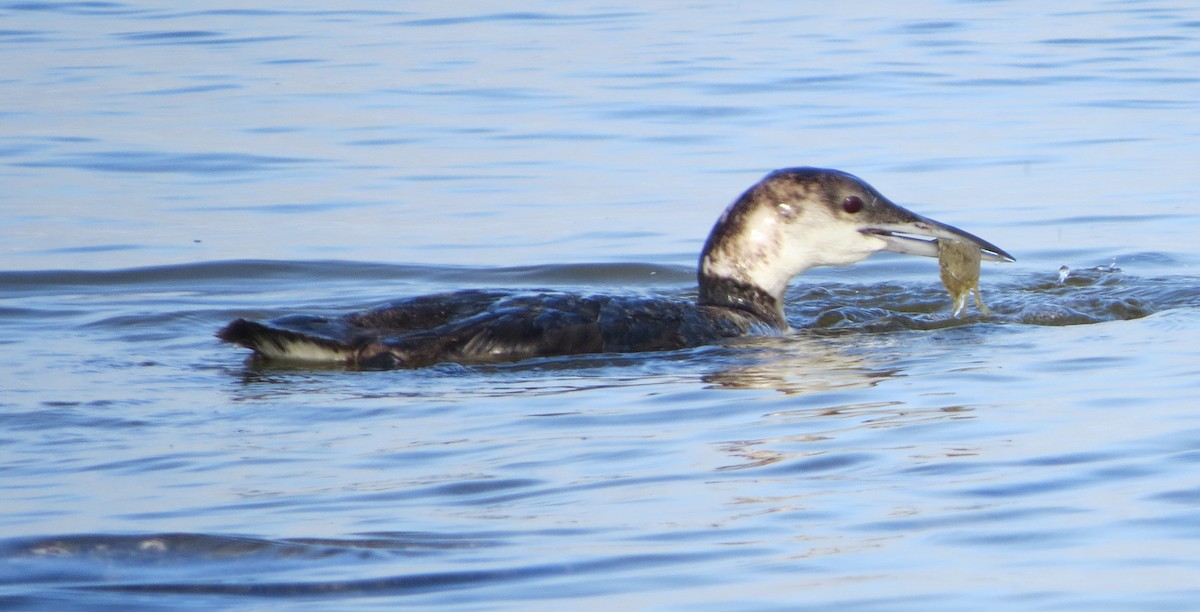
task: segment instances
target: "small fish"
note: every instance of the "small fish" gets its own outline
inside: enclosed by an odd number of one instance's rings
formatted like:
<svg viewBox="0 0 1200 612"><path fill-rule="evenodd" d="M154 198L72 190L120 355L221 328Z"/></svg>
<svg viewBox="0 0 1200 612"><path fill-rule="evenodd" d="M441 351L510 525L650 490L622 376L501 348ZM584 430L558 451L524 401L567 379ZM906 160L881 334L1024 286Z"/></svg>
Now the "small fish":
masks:
<svg viewBox="0 0 1200 612"><path fill-rule="evenodd" d="M990 311L983 302L979 288L981 253L979 248L956 240L938 239L937 244L941 279L953 300L953 316L957 317L963 314L967 307L967 297L973 293L976 305L984 315L991 315Z"/></svg>

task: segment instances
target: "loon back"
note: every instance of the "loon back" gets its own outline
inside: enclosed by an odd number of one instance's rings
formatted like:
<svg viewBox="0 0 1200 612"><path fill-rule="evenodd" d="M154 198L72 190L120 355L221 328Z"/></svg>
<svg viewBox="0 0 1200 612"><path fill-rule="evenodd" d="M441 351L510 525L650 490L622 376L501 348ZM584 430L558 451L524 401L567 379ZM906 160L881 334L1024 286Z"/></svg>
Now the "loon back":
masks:
<svg viewBox="0 0 1200 612"><path fill-rule="evenodd" d="M372 368L416 367L447 361L466 363L519 360L532 357L588 353L669 350L701 345L738 335L785 332L789 329L782 306L789 280L811 267L849 265L882 250L937 258L937 239L951 239L980 250L983 261L1013 261L1009 254L974 235L916 214L893 203L865 182L842 171L813 168L793 168L772 172L737 198L718 219L700 254L698 302L651 297L585 296L554 292L526 293L471 291L412 298L361 313L331 318L298 314L263 323L239 319L217 333L221 339L252 349L258 356L277 359L336 362Z"/></svg>
<svg viewBox="0 0 1200 612"><path fill-rule="evenodd" d="M239 318L217 333L222 340L248 347L261 357L278 360L339 363L369 369L415 368L442 362L477 363L512 361L545 356L611 352L615 353L672 350L710 344L724 338L780 331L746 312L698 304L689 300L635 296L583 295L549 291L530 292L462 291L405 299L359 313L342 316L290 315L262 323Z"/></svg>

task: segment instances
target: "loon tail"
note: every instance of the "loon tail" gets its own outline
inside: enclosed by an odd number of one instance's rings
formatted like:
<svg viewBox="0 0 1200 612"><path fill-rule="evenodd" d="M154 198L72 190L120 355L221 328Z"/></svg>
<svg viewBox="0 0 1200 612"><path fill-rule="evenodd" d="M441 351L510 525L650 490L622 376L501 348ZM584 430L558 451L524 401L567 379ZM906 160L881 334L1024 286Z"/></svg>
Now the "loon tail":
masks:
<svg viewBox="0 0 1200 612"><path fill-rule="evenodd" d="M339 327L323 317L287 317L267 323L242 319L235 320L216 334L219 339L251 349L259 356L277 360L335 363L345 363L353 361L357 352L350 340L337 332Z"/></svg>

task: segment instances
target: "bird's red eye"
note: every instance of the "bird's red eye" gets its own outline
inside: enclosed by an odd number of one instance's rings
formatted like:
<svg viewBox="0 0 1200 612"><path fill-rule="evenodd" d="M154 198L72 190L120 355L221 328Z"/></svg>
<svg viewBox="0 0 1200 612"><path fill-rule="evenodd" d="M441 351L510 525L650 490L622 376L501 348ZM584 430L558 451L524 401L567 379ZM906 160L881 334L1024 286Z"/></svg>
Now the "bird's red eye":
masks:
<svg viewBox="0 0 1200 612"><path fill-rule="evenodd" d="M846 197L842 203L842 207L844 211L851 214L857 213L863 208L863 200L858 196L852 195Z"/></svg>

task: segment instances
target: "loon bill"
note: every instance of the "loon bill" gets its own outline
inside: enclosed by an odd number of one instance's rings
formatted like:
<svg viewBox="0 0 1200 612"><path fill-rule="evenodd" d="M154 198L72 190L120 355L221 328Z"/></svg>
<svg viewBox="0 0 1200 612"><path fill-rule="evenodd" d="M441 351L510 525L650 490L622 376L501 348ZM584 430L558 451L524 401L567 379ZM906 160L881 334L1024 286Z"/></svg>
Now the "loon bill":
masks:
<svg viewBox="0 0 1200 612"><path fill-rule="evenodd" d="M735 200L717 220L700 255L698 300L642 296L585 295L548 291L523 292L472 290L409 298L346 316L292 315L264 322L237 319L216 334L220 339L251 349L257 358L332 363L370 369L413 368L444 362L483 363L572 354L672 350L712 343L725 338L754 334L781 334L789 329L783 310L784 293L791 278L815 266L847 266L880 251L938 257L937 239L955 240L978 250L983 261L1014 262L1014 258L999 247L959 229L916 214L894 204L862 180L842 171L813 168L795 168L773 171Z"/></svg>

